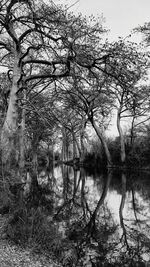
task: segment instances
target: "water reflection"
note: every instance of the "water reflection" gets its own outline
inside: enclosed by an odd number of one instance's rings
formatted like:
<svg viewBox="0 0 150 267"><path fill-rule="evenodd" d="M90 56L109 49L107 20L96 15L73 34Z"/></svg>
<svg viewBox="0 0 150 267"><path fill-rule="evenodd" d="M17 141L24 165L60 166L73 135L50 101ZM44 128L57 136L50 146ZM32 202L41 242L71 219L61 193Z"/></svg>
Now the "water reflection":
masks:
<svg viewBox="0 0 150 267"><path fill-rule="evenodd" d="M115 173L111 171L105 173L93 175L87 173L84 169L76 170L69 166L63 165L55 168L53 172L41 171L38 176L38 183L43 187L50 186L53 193L53 200L54 212L51 221L58 225L58 231L62 232L62 239L66 238L78 256L78 266L149 266L150 256L150 178L148 174L140 173L129 173L121 172Z"/></svg>

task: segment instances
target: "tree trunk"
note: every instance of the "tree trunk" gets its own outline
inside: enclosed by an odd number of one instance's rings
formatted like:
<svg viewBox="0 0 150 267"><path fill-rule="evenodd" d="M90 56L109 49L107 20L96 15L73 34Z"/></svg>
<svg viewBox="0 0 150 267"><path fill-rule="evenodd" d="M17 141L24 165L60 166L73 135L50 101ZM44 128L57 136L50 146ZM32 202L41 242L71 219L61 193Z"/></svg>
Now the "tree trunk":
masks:
<svg viewBox="0 0 150 267"><path fill-rule="evenodd" d="M85 158L85 150L84 143L83 139L84 135L82 132L80 136L81 150L81 157L80 161L83 162Z"/></svg>
<svg viewBox="0 0 150 267"><path fill-rule="evenodd" d="M104 137L104 133L101 132L99 128L96 124L93 119L91 121L92 125L100 140L104 149L105 154L107 159L107 167L111 167L112 165L112 161L110 153L108 147L105 136Z"/></svg>
<svg viewBox="0 0 150 267"><path fill-rule="evenodd" d="M54 141L52 138L52 177L54 177L54 173L55 163L55 156L54 145Z"/></svg>
<svg viewBox="0 0 150 267"><path fill-rule="evenodd" d="M65 165L62 165L62 170L63 184L63 193L64 203L68 200L69 188L69 181L70 183L69 178L69 167Z"/></svg>
<svg viewBox="0 0 150 267"><path fill-rule="evenodd" d="M119 133L120 141L121 150L120 152L121 160L121 164L124 165L125 165L126 157L125 146L125 142L123 133L120 122L120 114L121 110L119 107L117 115L117 128Z"/></svg>
<svg viewBox="0 0 150 267"><path fill-rule="evenodd" d="M81 156L80 161L83 162L84 162L85 157L85 153L84 138L84 133L86 121L84 120L80 133L80 137L81 149Z"/></svg>
<svg viewBox="0 0 150 267"><path fill-rule="evenodd" d="M62 156L62 161L65 161L63 162L67 161L68 158L67 153L67 146L65 140L63 140L62 143L62 154L61 152Z"/></svg>
<svg viewBox="0 0 150 267"><path fill-rule="evenodd" d="M20 78L21 73L21 69L19 66L19 55L16 53L14 61L14 65L12 82L12 86L10 91L8 107L4 124L2 129L1 136L2 159L3 164L9 164L9 166L13 165L14 167L18 164L19 156L18 127L18 107L17 100L18 100L17 96L17 92L19 88L18 86L18 82Z"/></svg>
<svg viewBox="0 0 150 267"><path fill-rule="evenodd" d="M76 142L76 138L74 132L72 131L73 147L73 159L74 161L77 156Z"/></svg>
<svg viewBox="0 0 150 267"><path fill-rule="evenodd" d="M81 149L79 143L76 137L76 141L75 139L76 143L76 145L78 152L78 156L81 157L81 152L82 154Z"/></svg>
<svg viewBox="0 0 150 267"><path fill-rule="evenodd" d="M62 161L68 161L68 143L66 131L65 129L62 129Z"/></svg>
<svg viewBox="0 0 150 267"><path fill-rule="evenodd" d="M24 179L24 175L25 161L25 114L26 116L25 108L25 104L24 102L22 109L21 116L20 131L20 151L19 166L20 177L23 179ZM25 102L26 98L26 92L23 92L23 99Z"/></svg>
<svg viewBox="0 0 150 267"><path fill-rule="evenodd" d="M38 163L37 152L37 148L33 148L35 147L31 148L33 149L32 162L32 169L33 169L36 174L37 172Z"/></svg>

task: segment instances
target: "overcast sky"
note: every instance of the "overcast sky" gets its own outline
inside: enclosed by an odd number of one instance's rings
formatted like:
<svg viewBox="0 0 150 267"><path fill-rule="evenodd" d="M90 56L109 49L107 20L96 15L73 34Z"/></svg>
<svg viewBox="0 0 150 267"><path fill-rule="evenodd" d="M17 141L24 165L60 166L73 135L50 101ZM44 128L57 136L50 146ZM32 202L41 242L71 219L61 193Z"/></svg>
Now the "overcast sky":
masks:
<svg viewBox="0 0 150 267"><path fill-rule="evenodd" d="M80 12L84 14L85 15L93 14L97 16L103 14L106 20L106 24L107 28L111 30L110 37L111 35L111 39L117 39L118 36L122 36L125 37L130 34L130 32L133 28L143 24L150 21L150 0L79 0L73 7L74 12ZM66 3L70 5L76 2L76 0L59 0L63 3Z"/></svg>

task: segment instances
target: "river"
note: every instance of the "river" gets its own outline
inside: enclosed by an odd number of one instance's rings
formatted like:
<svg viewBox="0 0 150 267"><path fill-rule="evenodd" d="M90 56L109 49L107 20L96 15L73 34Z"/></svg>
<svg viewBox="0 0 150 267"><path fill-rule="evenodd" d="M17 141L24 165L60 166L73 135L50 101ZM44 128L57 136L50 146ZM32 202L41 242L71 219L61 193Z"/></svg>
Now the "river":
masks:
<svg viewBox="0 0 150 267"><path fill-rule="evenodd" d="M44 170L39 172L38 183L43 187L50 185L53 193L53 213L49 219L55 223L59 232L63 240L67 239L70 244L75 247L79 256L79 266L150 266L150 178L150 174L145 172L128 171L124 172L114 170L103 173L97 173L93 170L87 171L82 168L77 170L69 166L64 165L56 167L51 173Z"/></svg>

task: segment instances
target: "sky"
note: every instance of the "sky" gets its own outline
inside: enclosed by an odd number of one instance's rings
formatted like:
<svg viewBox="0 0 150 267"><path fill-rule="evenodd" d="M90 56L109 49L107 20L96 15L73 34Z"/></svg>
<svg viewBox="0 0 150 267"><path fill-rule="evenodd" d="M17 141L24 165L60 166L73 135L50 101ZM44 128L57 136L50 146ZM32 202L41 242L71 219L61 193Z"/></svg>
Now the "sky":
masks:
<svg viewBox="0 0 150 267"><path fill-rule="evenodd" d="M79 0L76 4L76 0L60 0L61 2L62 3L70 5L75 4L72 8L73 11L79 13L81 12L83 15L87 15L94 14L95 16L99 16L103 15L105 19L105 25L109 30L110 28L110 33L109 35L112 40L114 40L118 38L118 36L123 37L125 37L129 35L131 30L139 25L143 25L145 22L149 22L150 20L150 0Z"/></svg>

